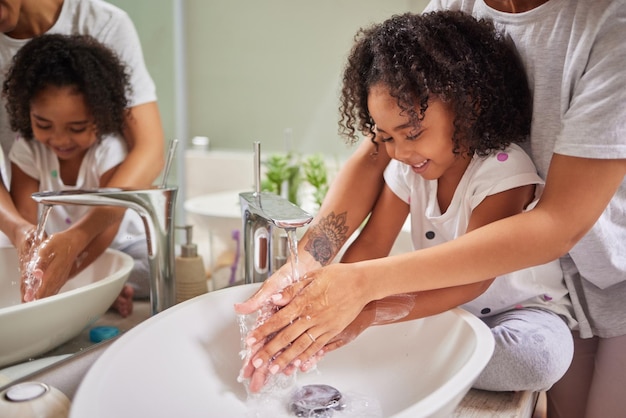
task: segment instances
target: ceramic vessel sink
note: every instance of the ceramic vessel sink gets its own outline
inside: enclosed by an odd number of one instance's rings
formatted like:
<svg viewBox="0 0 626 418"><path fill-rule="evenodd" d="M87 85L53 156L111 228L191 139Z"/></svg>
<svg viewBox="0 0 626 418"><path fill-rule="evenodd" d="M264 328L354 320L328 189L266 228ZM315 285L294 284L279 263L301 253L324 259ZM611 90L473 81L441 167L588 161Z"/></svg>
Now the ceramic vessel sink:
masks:
<svg viewBox="0 0 626 418"><path fill-rule="evenodd" d="M285 404L275 405L268 416L252 409L245 388L237 379L241 364L239 328L232 305L250 296L259 285L251 284L227 288L197 297L154 316L126 333L112 344L93 365L78 388L70 413L70 418L89 417L210 417L293 417ZM460 309L453 310L421 320L370 328L349 345L327 354L314 371L297 375L296 386L316 383L330 385L351 397L369 400L380 407L376 417L449 417L490 358L493 350L493 339L489 330L479 319ZM333 413L335 418L365 415L348 415L347 409Z"/></svg>
<svg viewBox="0 0 626 418"><path fill-rule="evenodd" d="M234 243L232 239L232 230L241 230L242 226L241 209L239 201L239 193L247 190L231 190L213 193L192 198L185 201L184 207L190 220L196 227L193 235L203 240L206 234L210 232L211 236L206 242L210 241L212 254L213 257L217 257L226 250L234 248ZM205 243L201 241L199 245Z"/></svg>
<svg viewBox="0 0 626 418"><path fill-rule="evenodd" d="M86 327L97 320L111 305L121 290L133 266L132 257L118 251L109 249L81 273L66 283L57 295L27 303L20 303L19 271L16 250L12 247L0 248L0 263L4 271L4 276L0 282L0 366L12 364L46 352L64 343L77 335Z"/></svg>

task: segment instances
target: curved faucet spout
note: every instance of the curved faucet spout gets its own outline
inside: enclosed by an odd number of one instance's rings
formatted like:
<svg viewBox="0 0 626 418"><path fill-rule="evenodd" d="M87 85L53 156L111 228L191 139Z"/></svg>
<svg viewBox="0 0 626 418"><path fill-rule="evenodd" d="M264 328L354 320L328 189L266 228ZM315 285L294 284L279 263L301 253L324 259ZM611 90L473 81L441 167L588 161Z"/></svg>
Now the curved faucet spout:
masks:
<svg viewBox="0 0 626 418"><path fill-rule="evenodd" d="M289 201L273 193L267 192L244 192L239 194L242 214L244 243L245 269L244 280L246 284L264 281L274 272L275 268L273 262L275 258L273 242L273 231L275 226L287 231L306 226L314 217Z"/></svg>
<svg viewBox="0 0 626 418"><path fill-rule="evenodd" d="M34 193L31 197L39 203L47 205L57 205L118 206L134 210L139 214L143 221L146 232L150 270L150 290L151 306L153 315L175 305L174 238L174 205L177 192L177 187L160 187L149 189L129 189L107 188L88 190L70 190Z"/></svg>

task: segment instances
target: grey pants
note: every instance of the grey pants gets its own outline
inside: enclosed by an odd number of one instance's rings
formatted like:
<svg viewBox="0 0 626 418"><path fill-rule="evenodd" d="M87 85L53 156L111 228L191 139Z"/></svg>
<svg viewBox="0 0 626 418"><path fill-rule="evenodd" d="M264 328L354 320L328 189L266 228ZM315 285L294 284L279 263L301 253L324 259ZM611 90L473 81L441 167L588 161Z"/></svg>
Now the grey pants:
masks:
<svg viewBox="0 0 626 418"><path fill-rule="evenodd" d="M134 299L140 299L149 298L150 294L150 268L148 258L147 241L139 241L119 249L121 251L131 256L134 261L134 265L126 282L134 289Z"/></svg>
<svg viewBox="0 0 626 418"><path fill-rule="evenodd" d="M564 375L572 361L573 353L573 337L565 321L552 312L540 309L524 308L509 311L482 319L490 328L495 340L495 347L493 356L474 384L474 388L493 391L546 391Z"/></svg>

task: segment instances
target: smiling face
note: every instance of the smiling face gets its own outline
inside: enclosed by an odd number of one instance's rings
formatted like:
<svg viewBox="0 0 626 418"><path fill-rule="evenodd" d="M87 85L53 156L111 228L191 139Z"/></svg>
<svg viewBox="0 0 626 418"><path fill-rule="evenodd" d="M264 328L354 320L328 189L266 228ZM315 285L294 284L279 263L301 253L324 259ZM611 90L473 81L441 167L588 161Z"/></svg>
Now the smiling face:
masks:
<svg viewBox="0 0 626 418"><path fill-rule="evenodd" d="M75 87L60 87L48 86L39 92L32 101L30 107L30 115L32 128L35 139L53 150L61 162L66 161L81 161L86 152L97 140L96 131L92 116L87 107L82 94L76 91Z"/></svg>
<svg viewBox="0 0 626 418"><path fill-rule="evenodd" d="M371 88L368 97L368 110L376 125L376 141L384 144L387 152L390 157L410 166L414 172L429 180L451 177L460 179L471 159L464 153L457 154L453 153L454 114L446 104L437 99L429 100L428 107L421 122L417 126L411 123L409 116L400 109L396 99L391 96L387 87L378 83Z"/></svg>

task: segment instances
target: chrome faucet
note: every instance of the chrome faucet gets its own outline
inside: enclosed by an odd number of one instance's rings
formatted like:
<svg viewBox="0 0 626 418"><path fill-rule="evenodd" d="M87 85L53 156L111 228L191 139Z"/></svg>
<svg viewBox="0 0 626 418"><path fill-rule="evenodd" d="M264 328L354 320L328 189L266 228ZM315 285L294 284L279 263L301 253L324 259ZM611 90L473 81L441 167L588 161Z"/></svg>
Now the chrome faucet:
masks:
<svg viewBox="0 0 626 418"><path fill-rule="evenodd" d="M274 263L276 249L273 244L273 238L275 234L275 228L287 230L300 228L311 222L313 216L287 200L273 193L260 191L260 142L254 142L255 182L255 191L239 193L242 214L243 228L245 265L244 280L246 284L261 282L270 277L276 267ZM280 254L282 258L286 254Z"/></svg>
<svg viewBox="0 0 626 418"><path fill-rule="evenodd" d="M33 193L32 198L37 202L47 205L56 205L116 206L134 210L142 217L146 233L150 271L150 295L152 316L174 305L176 301L174 247L174 205L178 187L159 187L151 189L129 189L107 188L88 190L71 190Z"/></svg>

